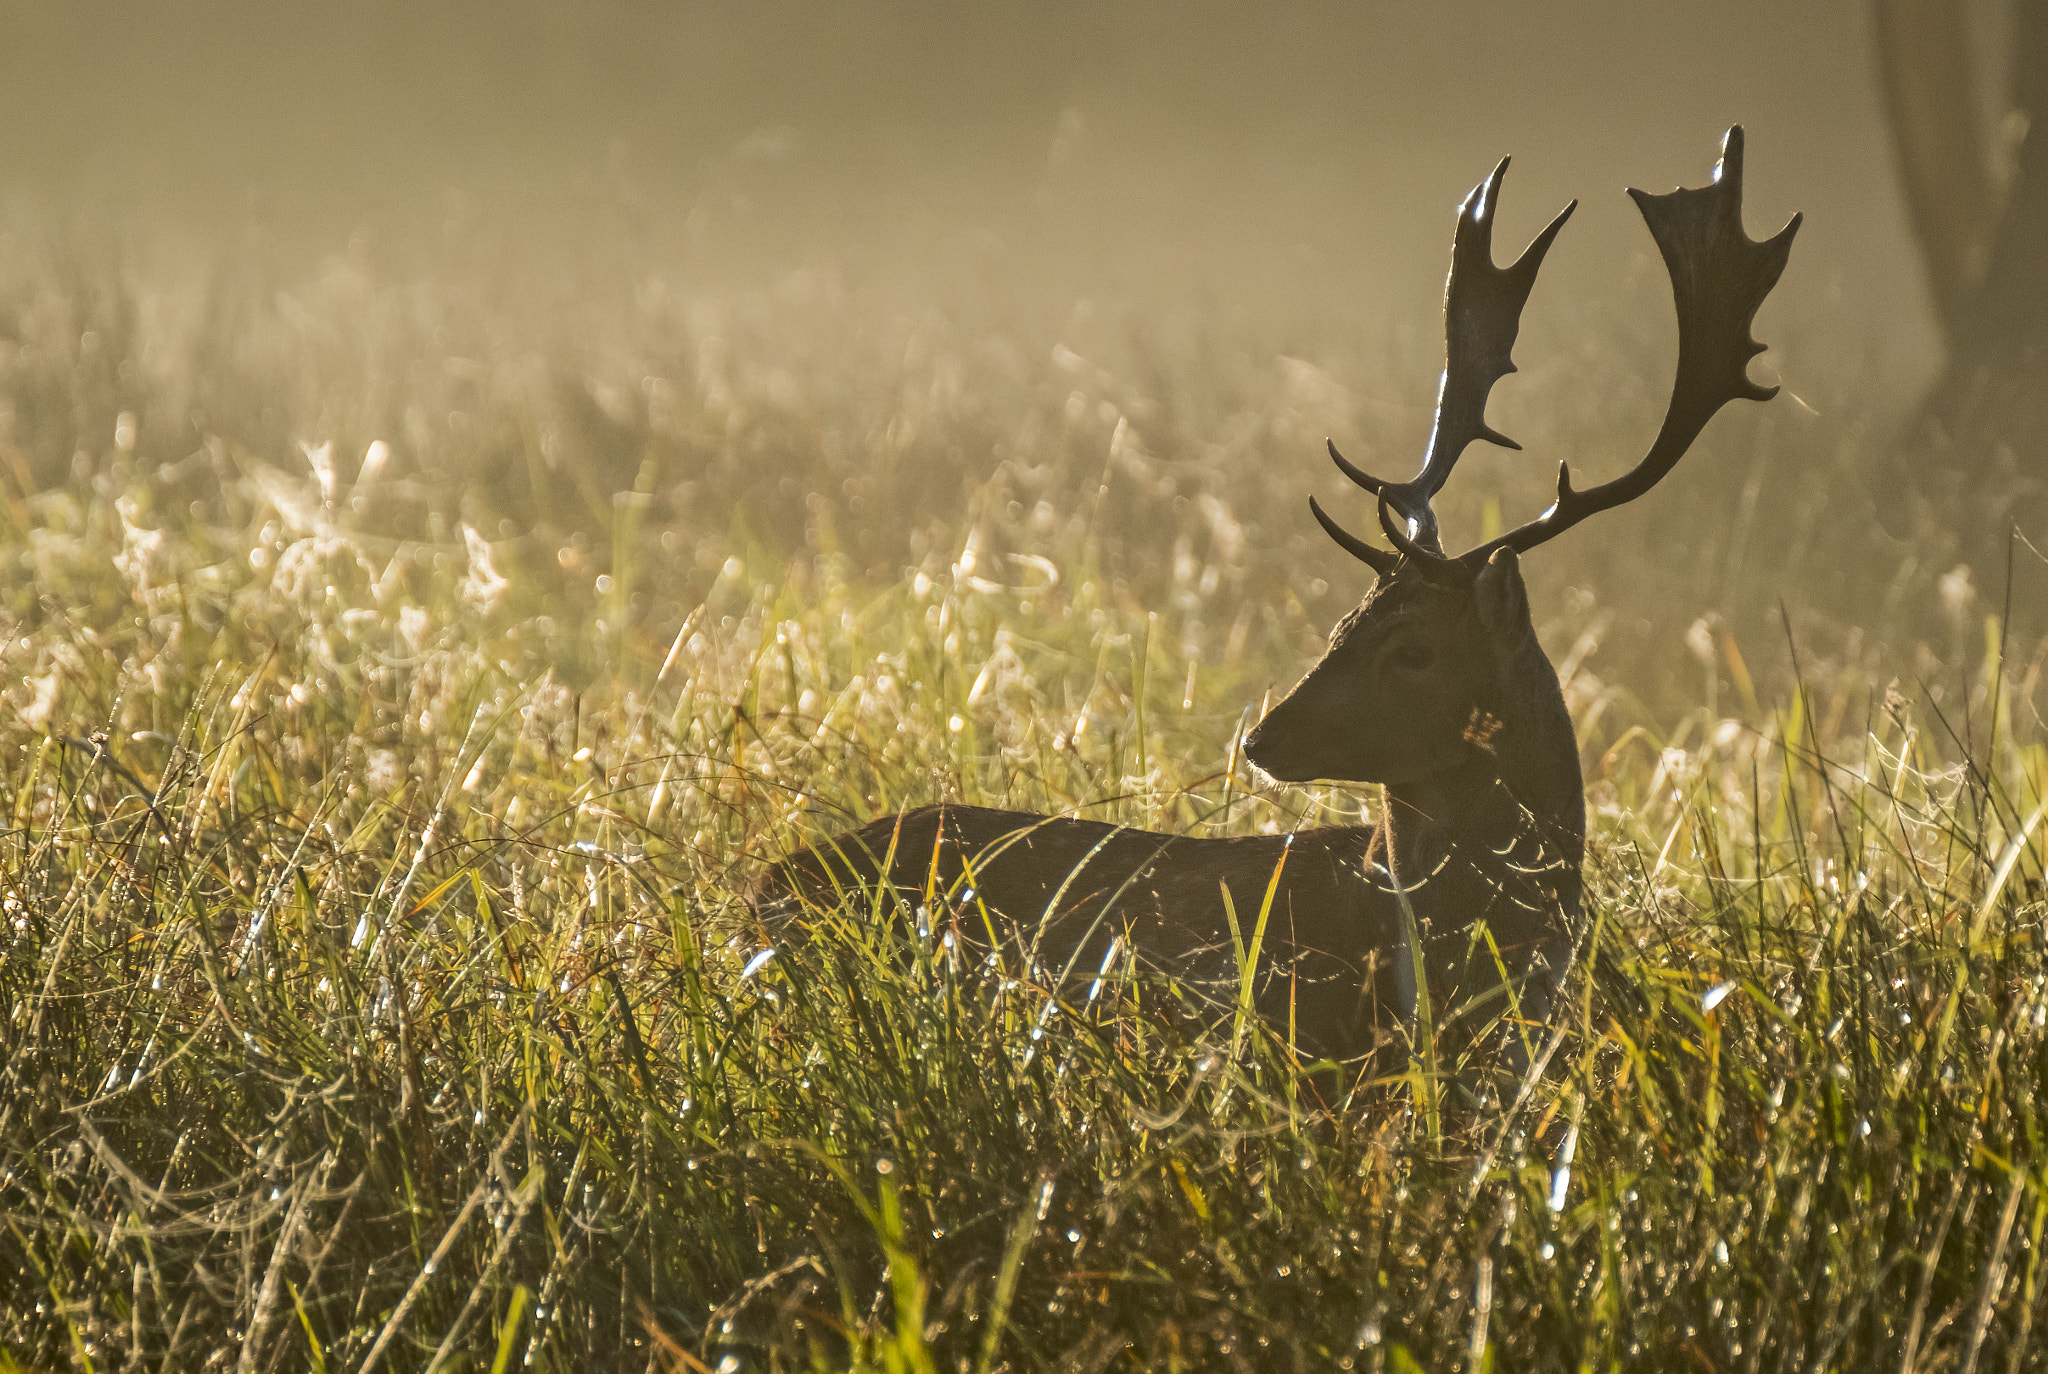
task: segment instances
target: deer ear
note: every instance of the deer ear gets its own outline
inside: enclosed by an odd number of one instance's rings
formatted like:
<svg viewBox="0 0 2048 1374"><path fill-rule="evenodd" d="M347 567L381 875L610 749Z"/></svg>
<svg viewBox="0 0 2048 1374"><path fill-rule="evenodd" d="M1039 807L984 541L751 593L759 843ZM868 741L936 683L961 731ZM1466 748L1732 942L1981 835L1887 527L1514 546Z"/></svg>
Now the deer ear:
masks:
<svg viewBox="0 0 2048 1374"><path fill-rule="evenodd" d="M1524 583L1519 570L1519 560L1513 548L1501 547L1490 556L1475 580L1475 597L1481 621L1499 644L1511 655L1535 639Z"/></svg>

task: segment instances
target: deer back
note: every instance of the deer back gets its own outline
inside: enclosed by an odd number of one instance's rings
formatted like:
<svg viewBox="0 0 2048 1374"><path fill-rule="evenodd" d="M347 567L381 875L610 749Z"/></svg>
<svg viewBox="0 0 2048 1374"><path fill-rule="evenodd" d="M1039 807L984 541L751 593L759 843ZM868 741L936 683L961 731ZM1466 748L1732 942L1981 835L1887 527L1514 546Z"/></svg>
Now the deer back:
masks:
<svg viewBox="0 0 2048 1374"><path fill-rule="evenodd" d="M804 909L881 901L915 922L922 938L952 937L977 953L996 950L1047 979L1097 974L1114 947L1193 986L1234 998L1239 984L1238 943L1252 941L1263 908L1266 914L1255 988L1259 1008L1278 1028L1292 1025L1304 1053L1344 1058L1365 1052L1411 992L1392 956L1401 941L1398 911L1385 893L1362 881L1374 832L1368 827L1316 828L1283 835L1201 838L1171 835L1089 820L967 806L930 806L889 817L795 854L773 868L749 898L755 909L783 928Z"/></svg>

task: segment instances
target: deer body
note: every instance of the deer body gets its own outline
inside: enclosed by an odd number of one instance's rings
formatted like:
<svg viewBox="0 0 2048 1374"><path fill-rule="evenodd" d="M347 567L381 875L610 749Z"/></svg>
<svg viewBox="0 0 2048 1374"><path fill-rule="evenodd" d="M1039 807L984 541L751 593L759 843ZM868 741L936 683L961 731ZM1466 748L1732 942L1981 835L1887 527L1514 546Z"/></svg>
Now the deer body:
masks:
<svg viewBox="0 0 2048 1374"><path fill-rule="evenodd" d="M1404 991L1387 952L1399 947L1399 915L1363 883L1373 832L1369 827L1320 828L1285 836L1189 838L1078 819L973 807L935 805L881 820L838 841L838 852L807 850L786 863L779 874L818 894L828 865L839 883L871 884L893 846L890 880L912 909L941 909L944 928L978 950L1000 943L1048 973L1093 977L1116 946L1230 999L1237 989L1236 947L1222 893L1228 890L1242 940L1250 940L1269 884L1280 875L1264 936L1257 988L1259 1009L1285 1032L1291 1004L1306 1052L1359 1054Z"/></svg>
<svg viewBox="0 0 2048 1374"><path fill-rule="evenodd" d="M1416 1003L1416 983L1396 883L1414 912L1434 1004L1449 1005L1494 969L1491 951L1467 948L1473 923L1484 920L1509 967L1561 972L1578 908L1584 825L1578 754L1557 678L1535 637L1512 556L1502 558L1461 625L1439 591L1414 574L1394 576L1337 629L1330 652L1245 741L1249 759L1283 781L1369 773L1389 783L1381 825L1308 829L1291 834L1194 839L1077 819L965 806L930 806L881 820L782 863L760 897L799 893L830 904L846 893L871 891L881 872L904 901L978 949L1000 942L1051 972L1096 973L1113 940L1189 980L1236 993L1236 941L1250 941L1269 885L1274 889L1255 984L1259 1009L1309 1056L1358 1057ZM1438 658L1408 670L1375 663L1413 651L1406 636L1424 619L1434 627ZM1413 712L1392 731L1387 715L1424 696L1434 710Z"/></svg>
<svg viewBox="0 0 2048 1374"><path fill-rule="evenodd" d="M1093 975L1116 945L1192 981L1238 987L1237 951L1273 892L1254 982L1259 1010L1306 1053L1346 1059L1366 1053L1416 1007L1418 964L1436 1009L1471 1003L1485 1016L1505 1010L1500 970L1526 1013L1541 1012L1567 965L1578 915L1585 830L1582 777L1572 723L1555 673L1535 638L1517 556L1590 515L1638 496L1670 469L1722 403L1772 395L1747 380L1751 319L1783 268L1798 219L1763 244L1740 230L1742 134L1731 128L1712 187L1636 198L1671 271L1680 325L1680 359L1670 410L1646 458L1622 478L1579 492L1561 464L1557 504L1535 521L1457 558L1444 555L1430 502L1472 439L1516 446L1484 423L1486 395L1507 371L1523 302L1568 206L1507 269L1491 261L1492 212L1505 160L1461 208L1446 303L1448 357L1435 430L1422 472L1406 483L1382 483L1330 452L1341 471L1378 497L1379 522L1394 552L1358 540L1310 502L1325 530L1379 575L1374 589L1333 629L1327 652L1245 740L1246 757L1276 781L1345 780L1385 785L1380 823L1269 836L1201 838L1156 834L1088 820L949 805L910 811L789 856L764 876L750 900L774 920L886 886L935 930L941 924L972 947L1013 949L1049 973Z"/></svg>

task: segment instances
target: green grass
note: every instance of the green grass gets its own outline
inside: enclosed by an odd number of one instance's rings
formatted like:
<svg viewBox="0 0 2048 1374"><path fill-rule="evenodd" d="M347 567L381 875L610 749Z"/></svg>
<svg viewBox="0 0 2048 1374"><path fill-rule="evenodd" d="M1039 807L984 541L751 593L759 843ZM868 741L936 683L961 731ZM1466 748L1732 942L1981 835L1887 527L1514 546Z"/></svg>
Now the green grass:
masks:
<svg viewBox="0 0 2048 1374"><path fill-rule="evenodd" d="M224 286L182 327L146 288L43 289L16 263L0 516L8 565L0 836L0 1351L20 1369L1998 1369L2039 1367L2048 971L2040 901L2048 756L2032 706L2040 659L1985 632L1984 606L1907 576L1871 594L1859 635L1802 483L1845 463L1840 432L1747 414L1709 437L1696 507L1752 511L1745 529L1645 577L1626 552L1676 538L1653 501L1615 520L1614 552L1559 551L1536 589L1584 738L1593 829L1585 958L1564 1009L1530 1035L1547 1071L1524 1081L1475 1062L1379 1082L1304 1075L1278 1033L1121 961L1067 980L971 963L858 899L770 957L736 895L765 860L853 822L944 797L1220 834L1355 817L1371 793L1264 788L1242 768L1236 734L1358 586L1297 510L1325 430L1373 435L1358 409L1256 339L1248 359L1192 339L1102 345L1096 362L983 316L902 318L846 298L639 305L570 338L522 339L534 317L470 294L323 275L287 306ZM1805 527L1787 597L1805 672L1767 634L1778 607L1753 592L1777 521ZM1459 512L1543 486L1487 459ZM1627 437L1565 418L1548 438L1620 451ZM331 477L296 444L333 436ZM358 477L371 438L394 456Z"/></svg>

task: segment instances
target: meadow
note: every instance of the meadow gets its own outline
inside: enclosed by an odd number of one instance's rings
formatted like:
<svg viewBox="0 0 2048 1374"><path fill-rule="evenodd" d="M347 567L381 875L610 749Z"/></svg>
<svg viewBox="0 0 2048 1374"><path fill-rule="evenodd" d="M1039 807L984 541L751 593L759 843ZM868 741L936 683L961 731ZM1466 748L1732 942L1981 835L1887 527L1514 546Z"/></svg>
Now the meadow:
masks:
<svg viewBox="0 0 2048 1374"><path fill-rule="evenodd" d="M743 286L623 270L513 289L500 262L414 273L360 254L183 276L21 232L0 243L0 989L0 1369L470 1370L1119 1369L2040 1369L2048 1012L2038 628L1948 550L1883 544L1861 476L1881 443L1876 383L1801 382L1771 407L1736 407L1653 497L1530 558L1531 599L1580 729L1593 834L1581 965L1554 1020L1522 1028L1540 1073L1416 1053L1392 1076L1314 1074L1274 1028L1123 960L1067 978L975 963L861 901L819 919L809 943L771 946L737 897L768 859L848 824L949 797L1214 835L1356 819L1373 789L1274 788L1248 771L1236 744L1368 581L1306 518L1305 493L1332 494L1323 436L1380 469L1419 454L1437 367L1431 347L1110 303L1044 309L971 275L909 300L825 267ZM1653 429L1668 385L1648 282L1641 317L1572 319L1570 348L1527 344L1493 414L1530 452L1473 454L1447 493L1447 526L1475 537L1546 502L1552 454L1616 468Z"/></svg>

